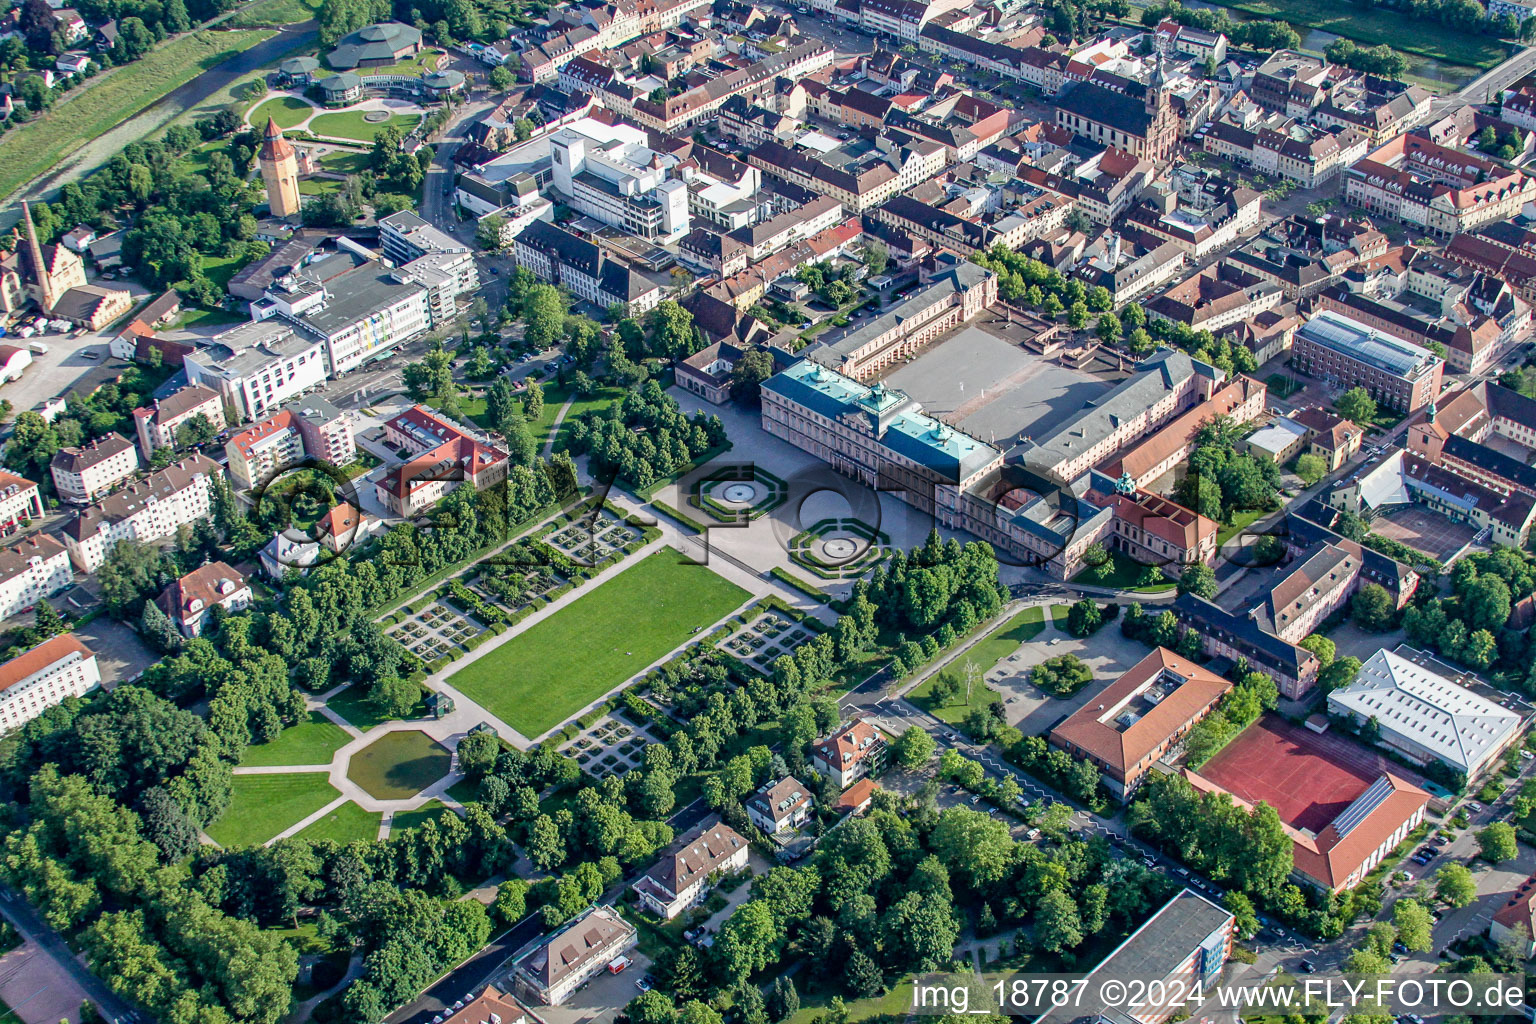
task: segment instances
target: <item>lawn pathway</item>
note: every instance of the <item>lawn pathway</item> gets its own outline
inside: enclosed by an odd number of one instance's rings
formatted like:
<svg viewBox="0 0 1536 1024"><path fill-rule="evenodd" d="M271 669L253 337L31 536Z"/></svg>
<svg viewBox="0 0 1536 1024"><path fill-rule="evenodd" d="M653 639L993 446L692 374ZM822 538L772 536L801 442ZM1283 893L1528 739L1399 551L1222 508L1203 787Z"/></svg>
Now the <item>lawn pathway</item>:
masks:
<svg viewBox="0 0 1536 1024"><path fill-rule="evenodd" d="M542 456L546 461L552 457L554 444L558 436L559 429L570 408L575 401L576 397L574 393L563 405L551 424L550 430L542 451Z"/></svg>

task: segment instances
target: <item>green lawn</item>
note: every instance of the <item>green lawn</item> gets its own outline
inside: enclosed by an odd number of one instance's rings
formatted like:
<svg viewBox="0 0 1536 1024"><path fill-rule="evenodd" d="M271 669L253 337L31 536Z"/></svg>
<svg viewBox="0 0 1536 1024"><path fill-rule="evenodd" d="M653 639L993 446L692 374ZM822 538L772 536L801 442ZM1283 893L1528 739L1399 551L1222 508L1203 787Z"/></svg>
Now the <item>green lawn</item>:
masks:
<svg viewBox="0 0 1536 1024"><path fill-rule="evenodd" d="M1051 609L1052 620L1058 627L1064 629L1070 613L1070 605L1053 605Z"/></svg>
<svg viewBox="0 0 1536 1024"><path fill-rule="evenodd" d="M1458 31L1428 18L1411 18L1387 9L1370 9L1323 0L1214 0L1220 5L1265 19L1286 21L1294 25L1325 30L1367 45L1388 44L1394 49L1451 64L1488 69L1506 57L1506 45L1491 36Z"/></svg>
<svg viewBox="0 0 1536 1024"><path fill-rule="evenodd" d="M709 626L749 599L749 593L703 566L685 563L677 551L664 547L453 675L448 682L529 738L541 735L694 635L693 628Z"/></svg>
<svg viewBox="0 0 1536 1024"><path fill-rule="evenodd" d="M300 99L286 95L274 97L262 103L250 113L249 122L259 130L264 129L269 118L276 121L280 128L289 129L301 124L316 112L316 107Z"/></svg>
<svg viewBox="0 0 1536 1024"><path fill-rule="evenodd" d="M360 173L368 169L370 162L370 153L336 151L320 157L319 164L325 170L337 173L351 174Z"/></svg>
<svg viewBox="0 0 1536 1024"><path fill-rule="evenodd" d="M1177 586L1173 581L1144 586L1138 583L1147 567L1131 559L1118 551L1110 551L1112 569L1107 576L1098 577L1092 567L1083 569L1071 582L1086 585L1112 588L1137 593L1161 593Z"/></svg>
<svg viewBox="0 0 1536 1024"><path fill-rule="evenodd" d="M1221 524L1218 529L1217 540L1218 548L1226 544L1229 539L1241 533L1258 520L1269 513L1261 511L1247 510L1233 513L1231 525Z"/></svg>
<svg viewBox="0 0 1536 1024"><path fill-rule="evenodd" d="M365 732L390 719L380 713L368 698L365 688L355 685L342 691L328 701L327 705L355 727ZM422 717L425 713L424 703L419 703L410 717Z"/></svg>
<svg viewBox="0 0 1536 1024"><path fill-rule="evenodd" d="M563 448L570 424L585 414L595 411L604 410L623 399L627 389L615 387L603 387L575 399L560 426L556 439L556 449ZM546 404L545 415L540 417L541 423L547 415L552 425L554 415L558 414L558 405L551 412L548 392L546 394Z"/></svg>
<svg viewBox="0 0 1536 1024"><path fill-rule="evenodd" d="M256 0L248 3L226 23L230 27L274 27L305 22L316 16L320 4L314 0Z"/></svg>
<svg viewBox="0 0 1536 1024"><path fill-rule="evenodd" d="M371 841L377 839L383 815L379 812L365 810L352 801L348 801L298 832L296 837L310 841L331 840L343 845L355 841L364 840Z"/></svg>
<svg viewBox="0 0 1536 1024"><path fill-rule="evenodd" d="M1044 609L1038 606L1023 609L1000 628L978 642L964 657L968 660L973 660L985 670L990 670L1003 658L1013 654L1019 644L1032 640L1044 629Z"/></svg>
<svg viewBox="0 0 1536 1024"><path fill-rule="evenodd" d="M396 127L404 134L409 133L421 119L419 115L409 114L393 114L387 121L369 122L364 120L364 111L343 111L318 115L309 123L308 130L317 135L358 141L363 143L372 144L377 132L388 126Z"/></svg>
<svg viewBox="0 0 1536 1024"><path fill-rule="evenodd" d="M433 800L415 810L398 812L393 816L390 835L397 835L409 829L421 826L428 821L436 821L444 817L455 813L439 800Z"/></svg>
<svg viewBox="0 0 1536 1024"><path fill-rule="evenodd" d="M195 308L183 310L172 323L172 328L185 328L197 325L209 326L222 325L231 325L249 322L249 318L224 309L212 309Z"/></svg>
<svg viewBox="0 0 1536 1024"><path fill-rule="evenodd" d="M377 740L351 756L347 773L349 778L368 793L378 799L404 799L413 796L448 773L453 758L450 751L423 732L415 730L387 732Z"/></svg>
<svg viewBox="0 0 1536 1024"><path fill-rule="evenodd" d="M232 278L249 260L244 254L234 257L223 257L204 254L199 257L205 275L221 289L225 289Z"/></svg>
<svg viewBox="0 0 1536 1024"><path fill-rule="evenodd" d="M200 32L187 34L147 53L142 59L102 74L66 96L38 120L15 127L0 138L0 199L57 165L66 156L203 72L274 34L266 29L229 32Z"/></svg>
<svg viewBox="0 0 1536 1024"><path fill-rule="evenodd" d="M849 1024L872 1018L887 1020L905 1019L910 1013L913 1002L913 981L905 977L888 992L881 996L845 1000ZM786 1020L783 1024L810 1024L827 1011L830 1005L830 998L836 991L822 992L814 990L800 993L800 1009Z"/></svg>
<svg viewBox="0 0 1536 1024"><path fill-rule="evenodd" d="M982 683L975 687L968 701L964 690L964 658L958 664L952 662L941 672L933 675L909 694L908 699L944 722L951 724L962 723L972 707L986 707L1001 695L997 691ZM950 675L961 683L960 691L948 704L937 705L932 693L934 685L942 675ZM1037 628L1044 628L1037 623Z"/></svg>
<svg viewBox="0 0 1536 1024"><path fill-rule="evenodd" d="M449 795L462 804L480 801L479 784L467 778L462 778L446 790Z"/></svg>
<svg viewBox="0 0 1536 1024"><path fill-rule="evenodd" d="M263 843L337 798L340 794L329 782L324 772L263 775L237 775L232 779L233 796L228 808L220 819L205 830L221 846L229 848Z"/></svg>
<svg viewBox="0 0 1536 1024"><path fill-rule="evenodd" d="M284 730L277 739L269 743L248 747L241 761L241 766L258 767L285 765L314 765L329 764L335 752L352 737L318 711L311 711L307 720Z"/></svg>

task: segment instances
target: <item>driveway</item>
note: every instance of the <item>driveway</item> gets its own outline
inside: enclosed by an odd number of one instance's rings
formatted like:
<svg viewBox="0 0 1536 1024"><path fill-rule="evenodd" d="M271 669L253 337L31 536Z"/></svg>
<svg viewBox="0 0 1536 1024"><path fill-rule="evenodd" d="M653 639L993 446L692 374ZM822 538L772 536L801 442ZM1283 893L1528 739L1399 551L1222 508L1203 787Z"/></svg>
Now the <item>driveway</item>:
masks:
<svg viewBox="0 0 1536 1024"><path fill-rule="evenodd" d="M1146 656L1147 648L1122 636L1116 623L1110 623L1093 636L1084 640L1072 637L1051 624L1032 641L1022 644L1016 653L1005 658L986 675L986 681L1003 694L1005 719L1027 735L1043 735L1063 718L1075 712L1095 698L1104 688ZM1070 698L1060 699L1044 692L1028 681L1029 672L1040 662L1065 654L1075 654L1093 671L1093 680Z"/></svg>

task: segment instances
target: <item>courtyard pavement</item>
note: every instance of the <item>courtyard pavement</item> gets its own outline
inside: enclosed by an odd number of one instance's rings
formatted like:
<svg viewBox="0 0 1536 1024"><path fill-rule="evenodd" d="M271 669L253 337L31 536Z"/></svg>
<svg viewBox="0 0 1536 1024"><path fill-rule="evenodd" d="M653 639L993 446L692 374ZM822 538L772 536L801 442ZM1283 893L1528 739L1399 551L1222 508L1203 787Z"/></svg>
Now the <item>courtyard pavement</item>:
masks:
<svg viewBox="0 0 1536 1024"><path fill-rule="evenodd" d="M1081 410L1087 400L1104 393L1108 386L1097 376L1062 366L980 326L971 325L926 348L917 358L885 376L886 383L907 392L930 413L1004 449L1026 436L1043 436L1069 416Z"/></svg>

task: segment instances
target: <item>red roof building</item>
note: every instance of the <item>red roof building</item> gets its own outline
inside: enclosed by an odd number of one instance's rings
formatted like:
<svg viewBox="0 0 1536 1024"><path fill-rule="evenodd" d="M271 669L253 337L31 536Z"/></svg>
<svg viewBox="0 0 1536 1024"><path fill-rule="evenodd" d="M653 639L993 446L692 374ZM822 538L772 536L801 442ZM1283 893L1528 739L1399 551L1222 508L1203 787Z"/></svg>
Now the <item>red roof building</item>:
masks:
<svg viewBox="0 0 1536 1024"><path fill-rule="evenodd" d="M407 518L430 506L466 481L481 491L506 479L510 459L507 453L471 435L464 429L442 418L424 406L416 405L385 423L385 440L389 446L408 450L415 456L405 464L391 468L375 486L379 501L396 514Z"/></svg>

